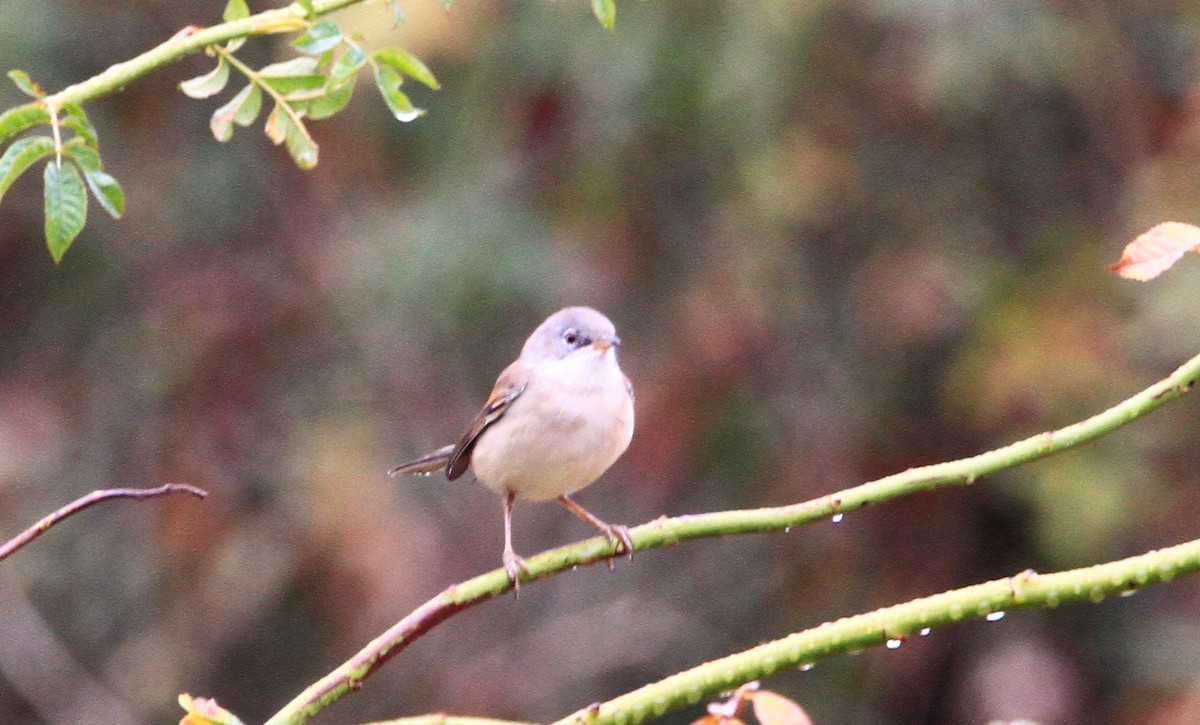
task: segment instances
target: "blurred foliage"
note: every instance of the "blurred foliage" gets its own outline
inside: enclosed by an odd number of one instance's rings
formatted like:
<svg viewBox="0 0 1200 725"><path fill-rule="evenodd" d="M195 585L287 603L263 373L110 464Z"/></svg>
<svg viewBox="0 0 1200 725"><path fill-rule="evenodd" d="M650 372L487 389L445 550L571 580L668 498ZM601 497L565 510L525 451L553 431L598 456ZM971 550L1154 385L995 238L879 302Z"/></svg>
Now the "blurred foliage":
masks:
<svg viewBox="0 0 1200 725"><path fill-rule="evenodd" d="M383 474L394 463L455 438L535 323L563 304L591 304L611 315L623 335L622 362L637 391L638 429L627 456L579 500L606 520L635 524L665 514L795 502L907 467L975 453L1098 411L1157 379L1199 348L1200 267L1188 259L1150 286L1118 281L1105 268L1135 234L1162 220L1200 220L1200 95L1195 4L1144 0L965 2L858 0L621 3L614 33L577 3L413 0L398 28L386 3L336 16L366 47L403 46L434 69L442 90L410 89L426 116L403 126L381 104L356 97L336 119L311 127L322 160L308 173L252 133L214 144L207 109L177 93L177 83L210 70L212 61L193 57L87 107L129 203L120 223L96 214L57 269L45 254L38 180L24 177L7 191L0 214L0 526L11 533L91 488L182 481L209 489L211 498L96 509L55 530L0 566L0 723L177 722L179 692L210 694L249 723L260 720L383 628L450 583L496 566L501 536L500 502L471 483L393 482ZM347 724L434 710L541 721L715 656L839 616L1017 571L1089 563L1194 538L1200 506L1197 400L1186 399L1096 444L962 489L915 496L786 535L695 543L556 578L446 622L319 720ZM822 723L925 724L1027 718L1046 723L1171 723L1200 721L1200 664L1193 655L1200 586L1187 580L1131 598L974 624L765 681ZM133 6L0 0L0 68L22 67L50 90L87 77L213 14L212 3L153 0ZM591 534L556 506L518 506L516 534L524 552ZM242 49L255 68L295 55L282 37Z"/></svg>

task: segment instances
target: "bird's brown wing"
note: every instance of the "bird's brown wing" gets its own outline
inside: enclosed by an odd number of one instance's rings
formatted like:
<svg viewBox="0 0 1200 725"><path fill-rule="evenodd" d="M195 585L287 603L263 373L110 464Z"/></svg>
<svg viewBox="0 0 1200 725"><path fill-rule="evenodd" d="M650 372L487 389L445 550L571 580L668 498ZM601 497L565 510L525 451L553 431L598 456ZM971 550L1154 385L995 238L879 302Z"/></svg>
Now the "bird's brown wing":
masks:
<svg viewBox="0 0 1200 725"><path fill-rule="evenodd" d="M519 361L505 370L498 379L486 403L471 423L458 444L453 449L449 456L446 468L448 480L453 480L462 475L470 465L471 453L480 435L492 424L501 418L513 401L517 399L526 388L528 376L524 374L524 369Z"/></svg>

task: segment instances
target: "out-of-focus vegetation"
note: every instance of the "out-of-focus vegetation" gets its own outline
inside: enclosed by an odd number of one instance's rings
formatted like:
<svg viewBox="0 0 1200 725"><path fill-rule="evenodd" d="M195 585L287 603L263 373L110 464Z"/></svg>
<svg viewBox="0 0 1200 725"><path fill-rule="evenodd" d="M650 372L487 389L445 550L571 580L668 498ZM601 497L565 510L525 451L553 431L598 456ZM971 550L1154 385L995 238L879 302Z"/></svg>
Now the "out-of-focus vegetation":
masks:
<svg viewBox="0 0 1200 725"><path fill-rule="evenodd" d="M557 306L585 302L608 312L623 334L622 363L638 391L638 430L627 456L579 500L608 521L799 501L907 467L967 455L1089 415L1149 384L1200 349L1200 267L1189 259L1150 286L1120 281L1104 269L1131 237L1159 220L1200 220L1199 8L1192 3L852 1L621 3L612 34L580 3L411 0L398 30L385 3L341 15L343 27L412 50L435 70L442 90L409 89L427 117L405 126L366 93L333 120L311 124L322 161L307 173L255 133L213 142L207 104L186 99L175 86L212 63L190 58L87 107L129 203L119 223L97 214L57 269L45 253L39 180L21 179L0 207L0 528L12 532L92 488L186 481L212 492L203 504L184 498L91 510L0 565L0 723L139 723L176 721L178 692L211 694L249 723L260 719L434 592L498 563L501 506L493 493L472 484L386 479L389 465L456 437L531 328ZM697 542L558 577L453 619L402 654L318 722L347 723L431 711L546 720L718 655L835 617L1033 567L1044 571L1105 560L1197 537L1200 494L1199 401L1188 398L1096 444L963 488L915 496L784 535ZM1199 586L1184 581L1103 605L1014 614L997 623L972 623L763 683L799 702L817 723L953 723L1024 717L1047 723L1179 723L1200 721ZM214 22L220 5L190 1L93 4L0 0L0 68L22 67L51 91L99 72L193 23ZM525 552L592 534L555 506L518 506L516 536ZM239 53L262 65L292 53L283 38L251 42Z"/></svg>

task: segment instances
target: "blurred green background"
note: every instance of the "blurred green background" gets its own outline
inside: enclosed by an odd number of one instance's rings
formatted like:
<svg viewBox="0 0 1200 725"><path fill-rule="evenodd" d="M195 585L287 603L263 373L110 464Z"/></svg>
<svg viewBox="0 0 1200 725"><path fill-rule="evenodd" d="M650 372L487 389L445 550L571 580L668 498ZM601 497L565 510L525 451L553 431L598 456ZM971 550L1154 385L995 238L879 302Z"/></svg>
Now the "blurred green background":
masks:
<svg viewBox="0 0 1200 725"><path fill-rule="evenodd" d="M138 725L178 721L177 692L212 695L248 722L258 722L408 611L450 584L499 565L502 536L498 497L473 483L386 479L387 467L457 437L530 329L559 306L590 303L614 319L623 337L622 362L637 391L638 428L630 452L579 501L605 520L635 524L663 515L794 503L909 467L976 453L1095 413L1157 380L1200 349L1200 263L1191 258L1151 285L1120 281L1105 269L1133 236L1161 220L1200 222L1200 4L1136 0L619 1L616 33L602 31L584 2L407 1L408 22L394 30L384 2L338 16L345 27L418 53L444 83L440 92L405 86L429 115L407 126L392 120L365 76L344 114L313 126L322 161L304 173L253 127L221 146L208 135L208 115L225 98L193 102L175 88L212 62L190 57L89 106L109 169L127 188L128 217L113 223L98 210L59 268L43 244L39 173L21 180L0 205L0 539L90 489L181 481L209 489L211 497L105 504L60 526L0 566L0 723ZM1200 536L1200 401L1193 396L1088 447L956 489L913 496L785 534L695 542L560 576L447 621L314 722L331 725L434 711L546 721L700 662L837 617L1016 572L1093 564ZM877 649L763 683L801 702L820 725L980 723L1019 716L1050 723L1200 723L1200 584L1192 578L1122 599L951 627L892 651ZM217 22L221 1L0 0L0 69L23 68L52 90L91 76L190 25ZM556 505L517 506L517 549L528 554L593 533ZM291 55L284 38L251 41L240 55L259 65ZM699 706L666 719L683 724L703 713Z"/></svg>

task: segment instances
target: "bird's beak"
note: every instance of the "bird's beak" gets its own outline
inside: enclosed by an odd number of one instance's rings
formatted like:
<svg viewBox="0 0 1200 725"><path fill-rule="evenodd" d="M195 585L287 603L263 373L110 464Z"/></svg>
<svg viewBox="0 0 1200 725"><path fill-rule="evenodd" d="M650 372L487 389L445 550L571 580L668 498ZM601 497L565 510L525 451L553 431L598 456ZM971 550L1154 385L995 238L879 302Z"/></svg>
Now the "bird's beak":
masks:
<svg viewBox="0 0 1200 725"><path fill-rule="evenodd" d="M620 345L621 341L619 337L614 335L609 338L598 338L591 343L591 346L603 352L616 347Z"/></svg>

